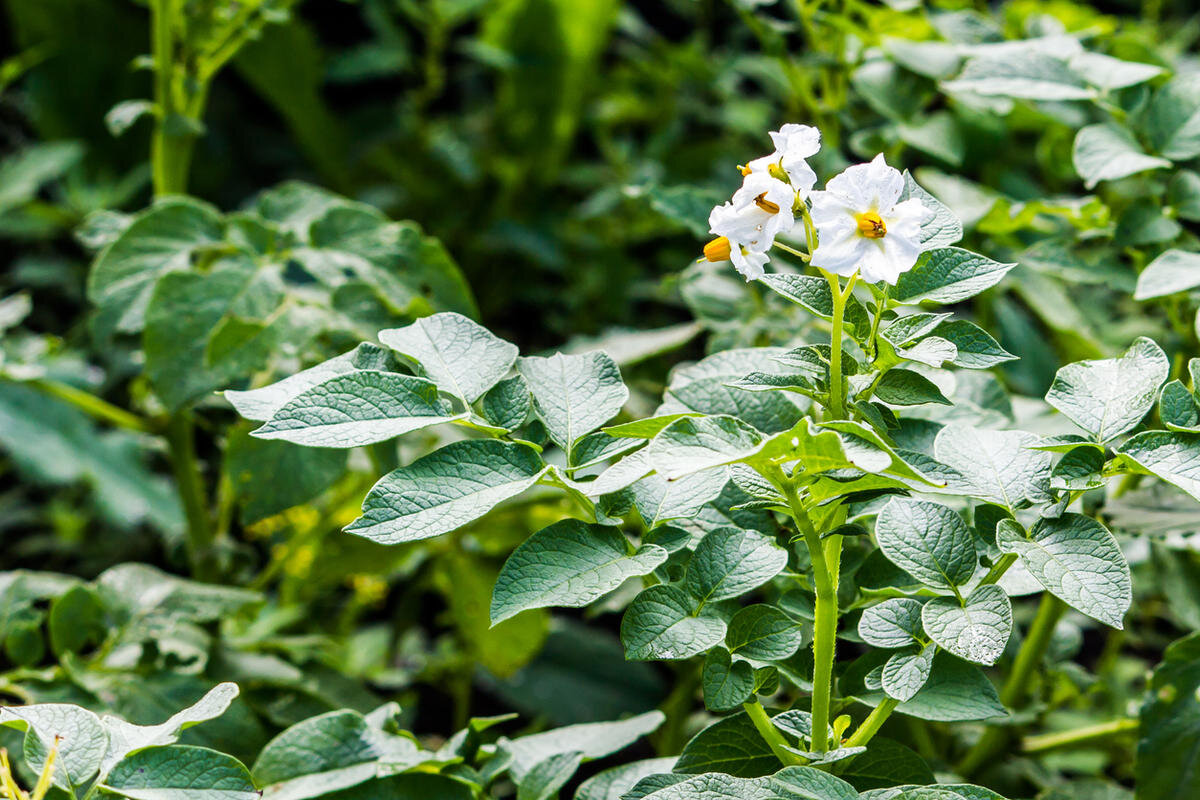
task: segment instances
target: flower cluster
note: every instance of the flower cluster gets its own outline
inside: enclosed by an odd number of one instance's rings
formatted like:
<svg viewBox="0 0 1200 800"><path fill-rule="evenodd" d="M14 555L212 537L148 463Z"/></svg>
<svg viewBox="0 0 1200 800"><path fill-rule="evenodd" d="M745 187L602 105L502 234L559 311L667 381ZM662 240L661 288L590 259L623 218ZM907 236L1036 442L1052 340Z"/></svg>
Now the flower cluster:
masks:
<svg viewBox="0 0 1200 800"><path fill-rule="evenodd" d="M775 151L740 167L744 182L728 203L714 207L709 218L710 230L716 237L703 248L707 261L730 260L747 281L763 276L778 235L791 234L808 241L808 259L813 266L844 277L857 273L863 281L895 284L900 275L913 267L921 251L920 228L930 211L916 198L901 201L905 180L899 171L887 165L882 154L869 163L852 166L828 181L823 191L813 191L817 176L806 160L820 150L820 132L811 126L788 124L770 134Z"/></svg>

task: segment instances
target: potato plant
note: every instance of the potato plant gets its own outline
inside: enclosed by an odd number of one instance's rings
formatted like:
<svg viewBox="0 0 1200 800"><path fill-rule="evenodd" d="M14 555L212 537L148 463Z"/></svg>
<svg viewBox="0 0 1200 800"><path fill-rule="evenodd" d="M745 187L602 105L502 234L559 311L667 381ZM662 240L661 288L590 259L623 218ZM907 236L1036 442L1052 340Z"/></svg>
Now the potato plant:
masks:
<svg viewBox="0 0 1200 800"><path fill-rule="evenodd" d="M62 69L89 23L118 31L128 10L147 31L146 84L106 95L108 145L49 135L0 162L0 236L24 244L0 299L0 474L21 478L0 494L13 561L0 578L0 791L12 800L318 800L424 799L609 800L1172 800L1200 793L1200 639L1200 560L1194 554L1200 495L1200 303L1195 222L1200 219L1200 102L1190 28L1167 2L1120 19L1083 4L836 3L405 0L338 9L369 37L324 65L315 45L326 11L288 0L175 2L69 11L6 0L23 51L2 63L0 86L21 85L31 127L60 128L105 70ZM253 114L229 117L239 91L277 111L301 155L286 155ZM372 81L404 75L401 101L379 104ZM366 87L327 107L321 83ZM142 149L130 167L117 148Z"/></svg>

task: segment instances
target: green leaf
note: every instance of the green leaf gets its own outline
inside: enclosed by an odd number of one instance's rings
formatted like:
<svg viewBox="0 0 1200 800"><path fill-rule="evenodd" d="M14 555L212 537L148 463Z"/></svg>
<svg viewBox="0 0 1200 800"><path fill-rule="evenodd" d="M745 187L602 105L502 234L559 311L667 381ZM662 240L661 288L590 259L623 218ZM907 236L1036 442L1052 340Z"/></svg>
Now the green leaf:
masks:
<svg viewBox="0 0 1200 800"><path fill-rule="evenodd" d="M297 395L276 410L270 419L252 434L258 438L281 440L312 447L349 448L382 442L413 431L463 418L465 413L453 414L439 398L437 385L425 379L395 373L363 370L331 378Z"/></svg>
<svg viewBox="0 0 1200 800"><path fill-rule="evenodd" d="M851 784L827 772L809 766L789 766L767 779L779 794L784 798L800 800L858 800L858 793Z"/></svg>
<svg viewBox="0 0 1200 800"><path fill-rule="evenodd" d="M1106 442L1136 426L1154 405L1159 389L1167 379L1170 368L1169 360L1158 345L1147 337L1139 337L1124 354L1116 358L1077 362L1060 368L1046 397L1047 402L1088 432L1095 435L1100 442Z"/></svg>
<svg viewBox="0 0 1200 800"><path fill-rule="evenodd" d="M578 751L553 754L530 768L518 782L516 800L547 800L552 797L557 797L557 793L575 773L582 762L583 753Z"/></svg>
<svg viewBox="0 0 1200 800"><path fill-rule="evenodd" d="M379 340L385 345L416 362L422 373L445 391L469 404L473 403L503 378L515 363L518 353L517 347L497 337L485 328L464 316L451 312L444 312L420 319L408 326L380 331Z"/></svg>
<svg viewBox="0 0 1200 800"><path fill-rule="evenodd" d="M480 403L482 414L488 422L510 431L515 430L525 424L532 410L532 399L528 385L522 375L515 375L499 382L485 393Z"/></svg>
<svg viewBox="0 0 1200 800"><path fill-rule="evenodd" d="M1200 285L1200 254L1174 249L1169 249L1157 256L1138 276L1134 299L1145 300L1172 295L1177 293L1191 290Z"/></svg>
<svg viewBox="0 0 1200 800"><path fill-rule="evenodd" d="M922 618L925 631L936 644L961 658L987 665L994 664L1003 652L1012 633L1012 607L1007 595L999 586L988 584L978 587L962 601L954 597L937 597L927 602L923 609Z"/></svg>
<svg viewBox="0 0 1200 800"><path fill-rule="evenodd" d="M751 372L769 372L777 369L775 359L786 352L783 348L763 347L726 350L711 355L694 364L676 368L672 372L663 403L655 413L658 418L671 414L686 414L731 415L766 433L774 433L789 429L803 417L803 411L790 396L776 392L749 392L729 386Z"/></svg>
<svg viewBox="0 0 1200 800"><path fill-rule="evenodd" d="M758 279L779 294L825 320L832 320L833 302L832 289L828 281L822 277L782 272L766 274ZM860 301L853 297L848 299L844 315L844 322L847 332L856 339L860 339L868 335L870 328L870 315Z"/></svg>
<svg viewBox="0 0 1200 800"><path fill-rule="evenodd" d="M867 757L855 760L840 772L840 776L862 792L872 789L910 784L934 784L936 779L928 764L910 748L894 740L877 736L869 742ZM862 794L859 800L867 800L868 794ZM974 800L987 800L982 795ZM994 800L1004 800L997 796Z"/></svg>
<svg viewBox="0 0 1200 800"><path fill-rule="evenodd" d="M1102 487L1105 481L1102 474L1105 458L1104 451L1092 446L1084 445L1073 449L1066 453L1053 468L1050 483L1051 488L1067 491L1085 491Z"/></svg>
<svg viewBox="0 0 1200 800"><path fill-rule="evenodd" d="M146 748L133 753L115 766L102 787L106 791L136 800L258 800L259 794L246 767L234 757L207 748L179 745Z"/></svg>
<svg viewBox="0 0 1200 800"><path fill-rule="evenodd" d="M544 471L544 466L536 451L525 445L489 440L469 440L452 443L386 475L374 485L363 502L363 514L344 530L383 544L392 544L429 538L449 532L480 518L498 504L523 492L535 484Z"/></svg>
<svg viewBox="0 0 1200 800"><path fill-rule="evenodd" d="M922 631L921 619L922 603L910 598L891 598L864 610L858 624L858 633L865 642L874 646L891 649L906 648L916 644L921 637Z"/></svg>
<svg viewBox="0 0 1200 800"><path fill-rule="evenodd" d="M670 481L656 474L642 478L630 486L636 508L647 528L652 528L672 520L693 518L700 513L704 506L718 497L729 481L724 468L715 468Z"/></svg>
<svg viewBox="0 0 1200 800"><path fill-rule="evenodd" d="M937 650L934 645L927 645L914 652L901 652L893 654L884 665L881 674L881 687L887 695L903 702L912 699L927 682ZM935 598L935 600L944 600L948 598Z"/></svg>
<svg viewBox="0 0 1200 800"><path fill-rule="evenodd" d="M675 773L696 774L720 772L734 776L754 778L774 773L781 764L764 741L745 712L741 713L719 720L696 734L684 747L675 767ZM696 795L681 795L686 798ZM773 793L767 797L776 798Z"/></svg>
<svg viewBox="0 0 1200 800"><path fill-rule="evenodd" d="M978 294L998 283L1016 264L999 263L985 257L957 247L940 247L923 253L913 268L901 275L892 294L894 301L909 305L925 301L944 304L960 302Z"/></svg>
<svg viewBox="0 0 1200 800"><path fill-rule="evenodd" d="M1096 91L1088 86L1083 77L1058 58L1030 49L1012 51L1004 56L994 55L981 55L970 59L956 79L942 83L943 90L950 92L968 92L981 95L1044 101L1085 100L1096 96Z"/></svg>
<svg viewBox="0 0 1200 800"><path fill-rule="evenodd" d="M1159 411L1163 424L1170 430L1184 432L1200 432L1200 408L1191 392L1178 380L1172 380L1163 387L1159 401Z"/></svg>
<svg viewBox="0 0 1200 800"><path fill-rule="evenodd" d="M643 778L658 773L670 772L676 761L675 756L637 761L607 769L585 780L576 791L574 800L619 800Z"/></svg>
<svg viewBox="0 0 1200 800"><path fill-rule="evenodd" d="M987 369L1004 362L1015 360L1017 357L1005 351L991 335L974 323L964 320L950 320L940 323L933 332L935 336L947 340L956 347L956 353L949 361L957 366L970 369Z"/></svg>
<svg viewBox="0 0 1200 800"><path fill-rule="evenodd" d="M943 589L952 589L969 581L976 568L976 552L973 538L961 516L950 508L934 503L893 497L884 507L877 518L875 533L880 549L892 563L931 586Z"/></svg>
<svg viewBox="0 0 1200 800"><path fill-rule="evenodd" d="M0 725L25 731L24 748L25 759L34 773L40 773L55 742L59 738L57 759L53 775L54 784L71 792L82 787L96 775L110 744L109 733L95 714L77 706L65 704L36 704L0 708Z"/></svg>
<svg viewBox="0 0 1200 800"><path fill-rule="evenodd" d="M1115 180L1149 170L1170 167L1171 161L1146 154L1133 136L1126 129L1110 124L1095 124L1086 126L1079 130L1074 141L1073 161L1076 172L1082 177L1086 188L1091 189L1102 181Z"/></svg>
<svg viewBox="0 0 1200 800"><path fill-rule="evenodd" d="M909 406L931 403L952 405L951 401L943 395L937 385L919 373L901 368L893 368L884 373L876 386L876 397L883 402L893 405Z"/></svg>
<svg viewBox="0 0 1200 800"><path fill-rule="evenodd" d="M1147 82L1167 71L1162 67L1146 63L1127 61L1099 53L1084 51L1073 54L1068 60L1071 69L1086 79L1088 83L1101 89L1110 90L1125 88Z"/></svg>
<svg viewBox="0 0 1200 800"><path fill-rule="evenodd" d="M1200 501L1200 435L1157 431L1147 431L1133 437L1124 443L1119 450L1120 455L1142 469L1180 488Z"/></svg>
<svg viewBox="0 0 1200 800"><path fill-rule="evenodd" d="M618 413L628 398L629 392L622 381L619 368L607 354L598 351L579 355L564 355L560 353L550 357L528 357L517 360L517 368L528 384L533 397L535 410L546 426L549 437L569 454L575 442L584 435L598 428Z"/></svg>
<svg viewBox="0 0 1200 800"><path fill-rule="evenodd" d="M239 687L230 681L218 685L206 693L201 699L191 706L178 712L162 723L148 726L131 724L117 717L107 716L101 720L109 735L109 746L100 768L101 781L117 763L131 753L142 748L174 744L185 730L203 722L214 719L225 713L239 694Z"/></svg>
<svg viewBox="0 0 1200 800"><path fill-rule="evenodd" d="M1154 150L1160 155L1173 161L1185 161L1200 154L1200 76L1184 73L1176 76L1156 92L1144 114L1142 121L1143 129Z"/></svg>
<svg viewBox="0 0 1200 800"><path fill-rule="evenodd" d="M243 524L250 524L314 499L346 473L347 452L343 450L303 448L286 442L257 439L240 430L232 430L226 442L224 471L231 482L241 508L240 518Z"/></svg>
<svg viewBox="0 0 1200 800"><path fill-rule="evenodd" d="M1074 608L1106 624L1119 629L1132 601L1132 588L1129 568L1119 546L1110 532L1098 522L1084 515L1068 513L1057 519L1039 519L1026 537L1022 528L1012 520L1003 520L997 528L997 543L1002 551L1019 555L1024 566L1046 589Z"/></svg>
<svg viewBox="0 0 1200 800"><path fill-rule="evenodd" d="M786 659L793 655L804 641L803 629L792 619L774 606L763 604L755 604L740 609L729 622L725 641L731 652L741 657L759 661L772 661Z"/></svg>
<svg viewBox="0 0 1200 800"><path fill-rule="evenodd" d="M739 659L733 660L729 651L719 647L713 647L707 654L703 664L701 684L705 706L712 711L720 712L733 710L749 699L754 692L755 686L754 668L749 662Z"/></svg>
<svg viewBox="0 0 1200 800"><path fill-rule="evenodd" d="M706 603L738 597L770 580L787 566L788 552L769 537L757 531L732 528L721 528L710 532L698 544L688 566L682 586L695 597Z"/></svg>
<svg viewBox="0 0 1200 800"><path fill-rule="evenodd" d="M672 776L668 783L644 795L632 794L637 798L645 797L649 800L780 800L780 791L772 786L765 777L747 779L714 772L710 774L700 774L693 777L681 776Z"/></svg>
<svg viewBox="0 0 1200 800"><path fill-rule="evenodd" d="M667 560L668 552L652 543L635 548L618 528L589 524L569 519L554 524L536 533L520 545L506 561L496 581L491 604L491 620L495 624L529 608L556 606L581 607L589 604L617 588L629 578L649 574Z"/></svg>
<svg viewBox="0 0 1200 800"><path fill-rule="evenodd" d="M194 253L219 244L224 240L220 214L209 205L194 200L174 197L159 202L139 215L120 235L101 252L89 271L87 291L89 300L98 306L105 322L105 333L113 331L130 333L142 330L149 300L158 278L170 272L188 270Z"/></svg>
<svg viewBox="0 0 1200 800"><path fill-rule="evenodd" d="M1200 786L1200 750L1193 745L1200 740L1200 633L1194 633L1173 643L1166 649L1163 660L1155 669L1140 712L1141 739L1138 743L1135 773L1139 800L1176 800L1193 795Z"/></svg>
<svg viewBox="0 0 1200 800"><path fill-rule="evenodd" d="M935 657L929 679L912 699L901 703L897 708L898 712L921 719L946 722L988 719L1007 716L1008 712L1000 702L996 690L979 667L940 650ZM883 699L883 693L855 693L865 702L875 705Z"/></svg>
<svg viewBox="0 0 1200 800"><path fill-rule="evenodd" d="M1039 440L1036 435L1020 431L999 431L955 425L949 425L938 432L934 442L934 458L960 474L948 481L948 491L965 494L1013 509L1030 502L1037 502L1045 498L1045 486L1052 469L1052 457L1048 453L1031 449Z"/></svg>
<svg viewBox="0 0 1200 800"><path fill-rule="evenodd" d="M538 763L555 754L574 752L581 752L585 760L599 759L625 748L641 737L654 731L662 724L665 718L661 711L651 711L621 721L589 723L566 726L540 733L523 736L513 740L501 740L502 747L512 755L511 773L518 781Z"/></svg>
<svg viewBox="0 0 1200 800"><path fill-rule="evenodd" d="M671 423L649 443L646 451L649 462L657 472L669 481L715 467L724 466L743 459L756 452L763 439L756 429L731 416L683 417Z"/></svg>
<svg viewBox="0 0 1200 800"><path fill-rule="evenodd" d="M632 660L677 660L697 655L720 643L725 636L726 624L717 614L717 607L712 605L701 606L697 600L677 584L658 584L643 590L627 608L621 623L621 638L625 648L626 658Z"/></svg>
<svg viewBox="0 0 1200 800"><path fill-rule="evenodd" d="M293 398L335 376L351 373L359 369L385 369L386 359L380 358L386 351L375 345L364 343L352 350L308 368L286 378L264 387L243 391L228 390L223 393L225 397L244 418L265 423L281 407Z"/></svg>
<svg viewBox="0 0 1200 800"><path fill-rule="evenodd" d="M906 169L904 173L905 186L899 200L918 199L930 213L922 223L920 239L925 250L950 246L961 240L963 235L963 226L958 216L948 207L918 184L911 174Z"/></svg>

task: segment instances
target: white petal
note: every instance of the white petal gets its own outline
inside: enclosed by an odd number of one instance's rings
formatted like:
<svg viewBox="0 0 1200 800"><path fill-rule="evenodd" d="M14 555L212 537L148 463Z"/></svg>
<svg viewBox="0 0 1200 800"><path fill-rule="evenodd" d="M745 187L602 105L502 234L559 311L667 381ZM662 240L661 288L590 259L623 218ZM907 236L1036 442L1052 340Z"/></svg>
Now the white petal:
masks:
<svg viewBox="0 0 1200 800"><path fill-rule="evenodd" d="M827 190L841 196L848 204L860 212L894 206L904 188L903 176L900 172L888 166L881 153L870 163L851 166L827 182Z"/></svg>
<svg viewBox="0 0 1200 800"><path fill-rule="evenodd" d="M792 187L802 199L807 197L816 183L817 177L815 173L805 160L799 158L789 161L786 157L781 164L788 175Z"/></svg>
<svg viewBox="0 0 1200 800"><path fill-rule="evenodd" d="M765 253L760 253L749 251L744 252L736 246L731 251L731 260L738 272L744 276L747 282L761 277L765 274L764 265L769 262L769 256Z"/></svg>
<svg viewBox="0 0 1200 800"><path fill-rule="evenodd" d="M869 241L851 233L839 238L822 239L814 253L811 261L812 265L833 273L846 276L851 275L859 267L859 263L862 259L865 248Z"/></svg>
<svg viewBox="0 0 1200 800"><path fill-rule="evenodd" d="M810 197L812 205L810 215L818 229L833 225L840 226L844 225L855 226L855 214L859 213L859 209L852 206L840 195L828 191L812 193Z"/></svg>
<svg viewBox="0 0 1200 800"><path fill-rule="evenodd" d="M918 238L899 235L894 235L890 233L881 240L885 253L892 264L896 276L913 268L922 251L921 243Z"/></svg>
<svg viewBox="0 0 1200 800"><path fill-rule="evenodd" d="M887 238L880 240L873 240L863 239L862 241L869 243L868 247L864 248L859 266L861 279L865 282L872 283L883 281L894 285L898 278L899 271L895 263L889 255L886 248L882 244Z"/></svg>
<svg viewBox="0 0 1200 800"><path fill-rule="evenodd" d="M923 205L919 199L911 198L893 206L885 212L881 211L881 215L885 221L889 235L893 234L905 236L912 238L919 238L921 226L932 212Z"/></svg>

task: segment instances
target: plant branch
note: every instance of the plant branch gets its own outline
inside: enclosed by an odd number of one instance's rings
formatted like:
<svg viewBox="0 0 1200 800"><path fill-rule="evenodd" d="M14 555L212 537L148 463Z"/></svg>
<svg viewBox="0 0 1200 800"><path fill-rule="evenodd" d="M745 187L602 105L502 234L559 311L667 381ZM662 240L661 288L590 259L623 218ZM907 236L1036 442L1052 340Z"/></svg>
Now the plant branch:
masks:
<svg viewBox="0 0 1200 800"><path fill-rule="evenodd" d="M1042 753L1062 749L1092 746L1123 737L1138 730L1140 720L1127 718L1071 730L1026 737L1021 744L1022 751L1029 753Z"/></svg>
<svg viewBox="0 0 1200 800"><path fill-rule="evenodd" d="M206 492L196 455L194 440L194 421L187 411L173 414L168 421L166 433L170 451L170 460L184 510L187 524L187 548L193 576L202 580L212 580L216 578L215 562L212 547L214 539L213 524L209 514Z"/></svg>
<svg viewBox="0 0 1200 800"><path fill-rule="evenodd" d="M762 706L756 699L742 705L757 731L783 765L788 766L805 764L805 759L788 749L788 745L781 732L775 727Z"/></svg>
<svg viewBox="0 0 1200 800"><path fill-rule="evenodd" d="M852 747L865 746L878 731L898 705L900 701L891 697L887 697L874 709L849 738L845 742L844 747Z"/></svg>
<svg viewBox="0 0 1200 800"><path fill-rule="evenodd" d="M63 401L96 418L126 429L153 434L162 432L152 421L114 405L91 393L52 379L34 379L24 382L30 387Z"/></svg>

